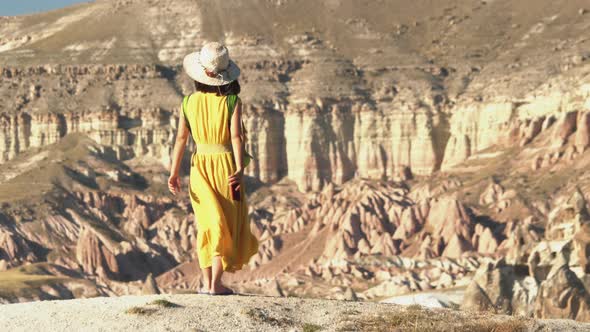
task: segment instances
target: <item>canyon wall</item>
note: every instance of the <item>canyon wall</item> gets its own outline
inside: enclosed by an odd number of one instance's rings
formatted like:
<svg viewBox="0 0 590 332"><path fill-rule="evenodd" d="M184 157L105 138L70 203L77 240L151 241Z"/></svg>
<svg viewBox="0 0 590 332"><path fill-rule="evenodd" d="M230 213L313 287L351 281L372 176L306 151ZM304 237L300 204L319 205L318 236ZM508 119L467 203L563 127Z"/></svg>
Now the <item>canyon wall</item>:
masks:
<svg viewBox="0 0 590 332"><path fill-rule="evenodd" d="M403 96L390 102L352 99L318 98L312 102L286 103L277 98L275 105L262 105L245 97L245 122L248 138L247 149L256 157L245 173L265 183L273 183L285 176L296 182L301 191L317 191L330 182L340 184L355 177L403 179L449 169L487 148L526 144L554 122L571 124L570 132L562 133L562 140L575 131L577 117L590 109L590 84L586 76L574 84L563 86L560 90L543 87L530 93L530 98L516 100L503 96L504 101L478 101L459 99L455 105L409 104ZM3 69L0 79L8 102L0 116L0 162L6 162L27 149L54 143L66 134L77 132L87 133L120 160L148 157L155 163L168 168L175 135L183 83L175 80L178 69L155 66L126 65L48 66ZM577 132L578 145L588 141L588 134ZM160 86L167 88L158 92L158 102L153 103L152 91ZM561 144L558 137L548 145ZM66 89L55 90L54 83ZM186 153L192 150L192 139ZM103 90L96 100L97 90ZM57 97L65 100L56 103ZM72 107L69 102L79 103ZM53 103L58 107L49 109ZM75 88L67 89L68 84Z"/></svg>
<svg viewBox="0 0 590 332"><path fill-rule="evenodd" d="M180 66L184 56L208 40L223 40L240 67L249 151L256 157L245 173L267 184L285 178L295 181L300 191L318 191L330 182L339 184L356 177L402 179L445 171L492 146L509 147L515 139L523 145L566 113L588 111L588 71L590 59L588 41L581 37L590 25L578 2L551 2L537 8L507 1L483 2L461 1L451 4L427 5L420 1L410 5L402 1L370 2L360 8L342 0L326 3L283 1L241 2L212 4L201 1L123 1L103 0L30 17L5 17L0 19L0 131L0 164L29 149L53 143L68 133L86 132L120 160L139 160L168 168L182 96L193 92L193 85ZM220 14L230 9L244 14L228 22ZM120 26L124 21L130 29L114 29L103 35L103 26ZM496 13L514 12L509 19ZM87 31L83 37L78 37L78 31ZM409 7L402 15L397 9Z"/></svg>

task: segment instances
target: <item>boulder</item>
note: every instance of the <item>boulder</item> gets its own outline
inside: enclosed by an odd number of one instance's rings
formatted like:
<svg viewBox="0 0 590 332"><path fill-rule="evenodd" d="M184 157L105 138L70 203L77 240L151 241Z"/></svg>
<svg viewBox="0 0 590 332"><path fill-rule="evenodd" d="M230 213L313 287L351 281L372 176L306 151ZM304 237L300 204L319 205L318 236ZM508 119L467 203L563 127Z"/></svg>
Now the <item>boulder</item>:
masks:
<svg viewBox="0 0 590 332"><path fill-rule="evenodd" d="M536 317L541 318L567 318L582 321L590 321L590 296L584 285L574 272L570 270L569 266L564 262L560 267L558 263L554 266L547 279L543 282L539 288L539 294L535 302L534 311Z"/></svg>

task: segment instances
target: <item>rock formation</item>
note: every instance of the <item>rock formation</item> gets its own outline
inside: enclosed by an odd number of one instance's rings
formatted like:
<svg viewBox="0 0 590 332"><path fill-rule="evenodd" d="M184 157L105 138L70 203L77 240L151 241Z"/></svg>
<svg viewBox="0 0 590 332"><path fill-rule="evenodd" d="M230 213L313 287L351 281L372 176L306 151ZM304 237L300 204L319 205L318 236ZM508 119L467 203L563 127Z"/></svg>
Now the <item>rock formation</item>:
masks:
<svg viewBox="0 0 590 332"><path fill-rule="evenodd" d="M587 204L583 194L577 188L571 196L549 214L549 219L544 233L545 237L534 246L526 247L516 258L511 266L503 259L493 263L483 264L477 271L469 287L462 304L462 308L485 310L493 309L499 312L546 318L551 317L590 321L590 296L582 279L586 277L587 265L586 239L589 229L582 227L588 219Z"/></svg>

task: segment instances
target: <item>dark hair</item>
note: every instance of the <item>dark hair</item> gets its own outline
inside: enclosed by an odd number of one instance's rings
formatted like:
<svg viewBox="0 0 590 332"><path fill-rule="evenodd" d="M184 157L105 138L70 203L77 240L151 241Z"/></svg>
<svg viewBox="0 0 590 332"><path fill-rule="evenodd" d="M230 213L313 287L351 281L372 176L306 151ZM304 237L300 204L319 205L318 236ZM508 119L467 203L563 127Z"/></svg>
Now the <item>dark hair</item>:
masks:
<svg viewBox="0 0 590 332"><path fill-rule="evenodd" d="M238 95L241 90L238 80L235 80L227 84L219 86L215 86L209 85L199 82L195 80L194 83L196 91L207 93L216 93L217 96L225 95L223 96L233 94Z"/></svg>

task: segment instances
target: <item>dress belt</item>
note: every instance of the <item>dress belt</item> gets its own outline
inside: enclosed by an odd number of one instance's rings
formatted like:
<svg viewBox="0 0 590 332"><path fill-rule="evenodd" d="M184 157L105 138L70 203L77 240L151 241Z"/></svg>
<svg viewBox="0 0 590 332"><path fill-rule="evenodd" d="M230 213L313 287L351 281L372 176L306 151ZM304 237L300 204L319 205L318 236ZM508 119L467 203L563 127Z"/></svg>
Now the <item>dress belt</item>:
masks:
<svg viewBox="0 0 590 332"><path fill-rule="evenodd" d="M196 143L196 148L194 153L197 154L208 154L217 153L232 152L232 144L230 143L225 144L207 143Z"/></svg>

